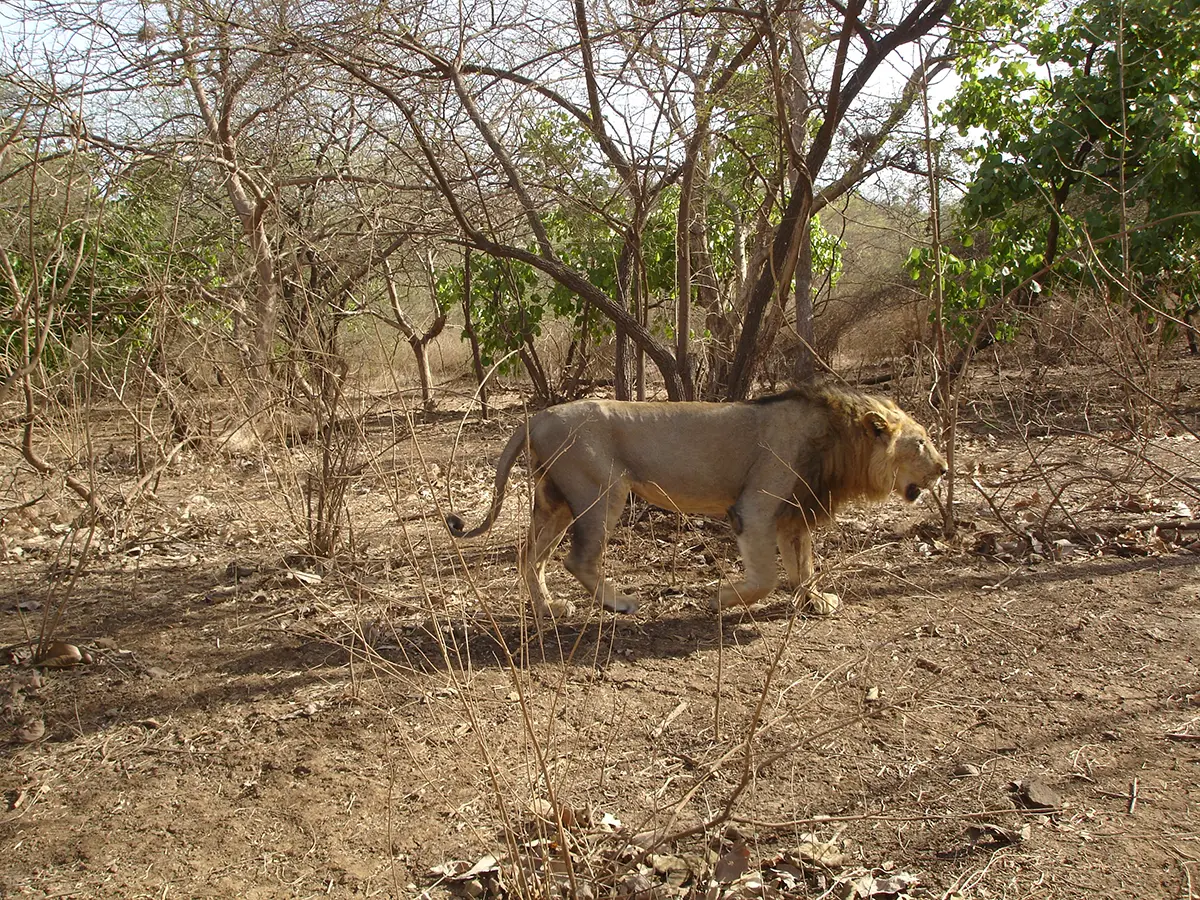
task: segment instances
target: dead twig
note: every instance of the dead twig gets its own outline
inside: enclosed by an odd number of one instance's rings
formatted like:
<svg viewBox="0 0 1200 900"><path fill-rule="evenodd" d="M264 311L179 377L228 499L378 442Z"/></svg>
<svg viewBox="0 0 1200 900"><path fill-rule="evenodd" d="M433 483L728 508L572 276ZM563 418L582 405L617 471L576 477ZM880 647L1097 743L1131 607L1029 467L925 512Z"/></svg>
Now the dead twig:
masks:
<svg viewBox="0 0 1200 900"><path fill-rule="evenodd" d="M1040 808L1033 810L1014 807L1006 807L972 812L911 814L903 815L875 814L869 813L810 817L779 821L768 821L746 817L730 816L729 821L741 825L746 825L761 831L786 831L797 828L832 823L857 822L876 822L894 824L965 820L976 821L1016 814L1020 816L1044 816L1061 812L1061 808Z"/></svg>

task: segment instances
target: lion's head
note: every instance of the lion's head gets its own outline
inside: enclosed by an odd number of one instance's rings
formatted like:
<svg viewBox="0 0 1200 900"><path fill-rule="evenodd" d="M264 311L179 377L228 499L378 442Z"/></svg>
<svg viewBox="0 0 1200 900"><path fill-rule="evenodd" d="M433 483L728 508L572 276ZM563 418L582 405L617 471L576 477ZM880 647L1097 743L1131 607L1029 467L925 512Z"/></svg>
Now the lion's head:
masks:
<svg viewBox="0 0 1200 900"><path fill-rule="evenodd" d="M889 401L878 401L878 407L865 412L862 422L875 439L870 462L872 478L881 495L894 492L910 503L916 502L922 491L933 487L948 471L946 460L934 446L925 428Z"/></svg>

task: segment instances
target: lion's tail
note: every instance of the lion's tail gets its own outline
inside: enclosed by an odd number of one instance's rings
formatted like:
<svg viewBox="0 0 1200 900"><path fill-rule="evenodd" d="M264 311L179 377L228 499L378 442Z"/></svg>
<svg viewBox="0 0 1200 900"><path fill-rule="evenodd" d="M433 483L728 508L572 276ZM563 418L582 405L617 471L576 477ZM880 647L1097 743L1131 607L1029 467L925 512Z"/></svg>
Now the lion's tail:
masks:
<svg viewBox="0 0 1200 900"><path fill-rule="evenodd" d="M456 538L463 539L475 537L485 532L492 527L502 508L507 481L516 460L525 448L528 441L528 423L526 422L515 431L505 447L498 461L492 504L483 522L474 528L467 530L465 522L458 515L451 513L446 516L446 524L451 534Z"/></svg>

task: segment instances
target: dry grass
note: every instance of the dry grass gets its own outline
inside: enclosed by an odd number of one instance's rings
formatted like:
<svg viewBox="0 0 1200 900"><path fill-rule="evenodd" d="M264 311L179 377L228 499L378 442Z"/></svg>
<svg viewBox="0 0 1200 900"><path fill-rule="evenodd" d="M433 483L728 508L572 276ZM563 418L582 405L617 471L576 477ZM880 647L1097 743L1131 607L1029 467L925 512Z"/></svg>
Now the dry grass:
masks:
<svg viewBox="0 0 1200 900"><path fill-rule="evenodd" d="M82 570L71 503L57 494L5 519L0 643L11 644L6 723L41 718L46 736L8 749L0 769L3 889L33 896L407 896L496 891L511 896L1001 897L1191 896L1200 849L1194 824L1197 703L1196 530L1176 513L1195 500L1200 450L1187 429L1128 428L1097 367L1034 369L999 362L966 386L959 459L979 485L960 497L961 537L943 541L935 508L890 506L853 513L819 538L823 580L847 602L834 618L803 618L782 593L757 609L714 618L706 602L737 559L725 525L636 509L609 545L612 570L648 602L635 618L590 614L537 634L517 590L515 546L528 514L518 490L487 540L455 545L442 527L447 478L464 513L486 505L495 455L522 412L519 395L498 395L499 422L463 417L467 390L444 392L441 412L417 414L401 379L355 399L354 463L341 468L341 553L332 564L311 558L302 485L322 468L320 444L272 444L254 456L182 451L97 540ZM64 460L90 445L93 471L107 493L140 482L124 411L110 407L111 418L68 419L55 426ZM55 635L90 651L91 664L47 672L40 689L25 686L27 629L61 596L63 559L77 578ZM1011 783L1041 780L1059 800L1050 811L1020 810ZM1168 379L1194 383L1195 363L1175 357L1157 361ZM32 480L14 473L8 498L36 496ZM1175 405L1195 428L1193 387ZM559 568L554 588L577 590Z"/></svg>

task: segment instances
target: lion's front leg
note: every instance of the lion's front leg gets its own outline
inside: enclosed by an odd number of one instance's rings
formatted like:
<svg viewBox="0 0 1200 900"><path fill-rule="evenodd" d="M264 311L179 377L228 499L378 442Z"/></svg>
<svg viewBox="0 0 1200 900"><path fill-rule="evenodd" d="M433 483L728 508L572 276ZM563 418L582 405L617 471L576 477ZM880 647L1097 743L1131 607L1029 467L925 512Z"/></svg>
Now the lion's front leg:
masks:
<svg viewBox="0 0 1200 900"><path fill-rule="evenodd" d="M777 522L777 539L778 547L788 578L788 585L794 589L806 585L812 580L814 572L812 532L807 523L798 516L781 516Z"/></svg>
<svg viewBox="0 0 1200 900"><path fill-rule="evenodd" d="M836 593L817 591L813 585L814 568L812 532L808 522L798 515L781 516L777 524L777 538L779 550L791 587L802 592L802 601L804 610L819 615L831 615L840 605L840 599Z"/></svg>
<svg viewBox="0 0 1200 900"><path fill-rule="evenodd" d="M740 583L722 585L714 606L719 609L737 605L750 605L768 595L777 585L774 525L769 517L751 517L742 513L742 529L737 538L745 569L745 578Z"/></svg>

